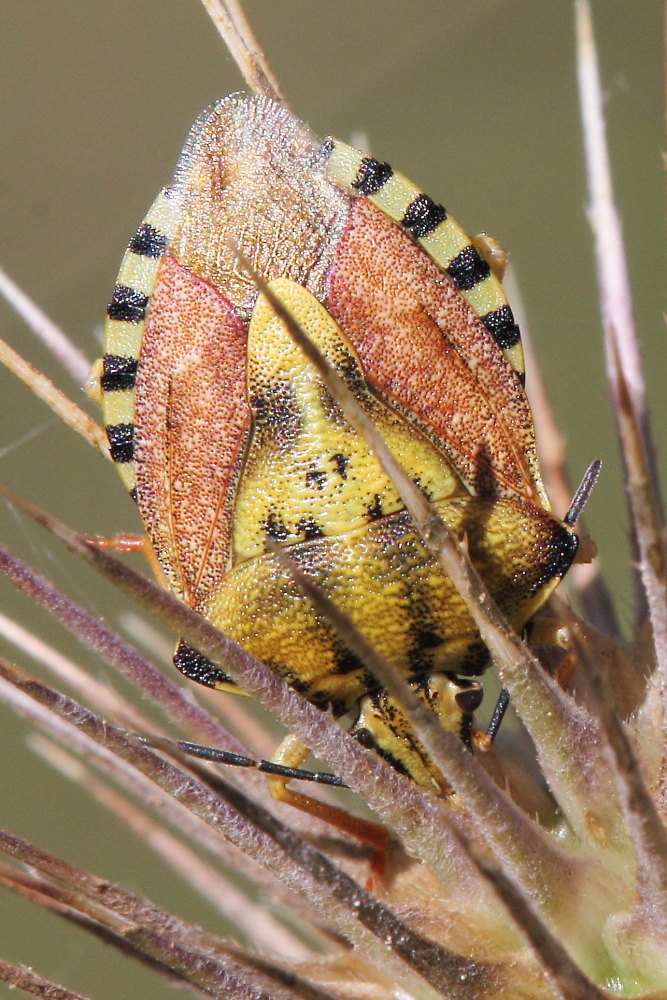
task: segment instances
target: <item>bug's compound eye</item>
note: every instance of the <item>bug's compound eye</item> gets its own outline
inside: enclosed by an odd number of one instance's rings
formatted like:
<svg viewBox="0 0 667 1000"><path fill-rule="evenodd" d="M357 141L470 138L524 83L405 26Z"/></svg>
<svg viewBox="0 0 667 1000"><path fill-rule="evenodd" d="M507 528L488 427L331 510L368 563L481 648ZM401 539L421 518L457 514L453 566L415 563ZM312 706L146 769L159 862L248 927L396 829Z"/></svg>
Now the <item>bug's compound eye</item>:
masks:
<svg viewBox="0 0 667 1000"><path fill-rule="evenodd" d="M376 748L376 741L372 733L367 728L361 728L353 732L354 737L364 748L371 750Z"/></svg>
<svg viewBox="0 0 667 1000"><path fill-rule="evenodd" d="M481 704L483 699L483 690L480 684L471 683L463 688L455 696L456 703L463 713L470 714L474 713Z"/></svg>

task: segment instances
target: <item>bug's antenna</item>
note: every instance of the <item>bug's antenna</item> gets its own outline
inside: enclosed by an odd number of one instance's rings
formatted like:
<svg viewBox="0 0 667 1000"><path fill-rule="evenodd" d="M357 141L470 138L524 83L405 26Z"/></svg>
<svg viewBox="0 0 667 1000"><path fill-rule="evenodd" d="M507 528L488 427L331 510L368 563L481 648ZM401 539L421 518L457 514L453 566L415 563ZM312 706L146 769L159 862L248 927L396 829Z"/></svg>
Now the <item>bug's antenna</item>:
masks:
<svg viewBox="0 0 667 1000"><path fill-rule="evenodd" d="M591 464L584 475L579 486L576 491L564 520L566 524L573 526L577 523L594 487L598 480L602 464L600 460L595 460Z"/></svg>
<svg viewBox="0 0 667 1000"><path fill-rule="evenodd" d="M510 693L507 689L503 688L500 693L485 735L489 746L493 743L509 706L510 700Z"/></svg>
<svg viewBox="0 0 667 1000"><path fill-rule="evenodd" d="M164 739L148 739L144 737L140 737L143 743L160 749L164 749L168 752L176 748L186 755L224 765L256 769L264 773L278 775L288 778L309 781L336 787L347 788L346 783L338 776L322 772L315 772L299 768L292 768L263 759L256 759L236 753L185 741L172 741Z"/></svg>

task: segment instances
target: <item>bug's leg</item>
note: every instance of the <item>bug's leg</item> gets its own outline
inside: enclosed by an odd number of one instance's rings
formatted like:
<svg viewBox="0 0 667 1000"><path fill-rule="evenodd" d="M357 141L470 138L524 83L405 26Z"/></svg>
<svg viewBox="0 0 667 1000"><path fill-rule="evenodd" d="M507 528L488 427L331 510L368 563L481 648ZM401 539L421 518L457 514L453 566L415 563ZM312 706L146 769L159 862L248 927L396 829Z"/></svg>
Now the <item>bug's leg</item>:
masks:
<svg viewBox="0 0 667 1000"><path fill-rule="evenodd" d="M527 639L547 671L568 693L576 692L577 700L595 704L594 675L585 659L589 659L606 676L609 692L623 717L629 716L637 709L645 683L646 661L632 649L625 649L591 625L578 618L569 608L555 606L557 614L542 614L531 621Z"/></svg>
<svg viewBox="0 0 667 1000"><path fill-rule="evenodd" d="M330 824L344 833L350 834L365 844L372 848L372 870L380 876L384 871L388 840L386 832L380 825L354 816L339 808L298 792L287 786L290 779L280 775L269 775L268 782L272 796L278 801L284 802ZM287 767L300 767L310 751L295 736L289 735L282 742L272 758L272 763Z"/></svg>
<svg viewBox="0 0 667 1000"><path fill-rule="evenodd" d="M380 825L352 816L344 810L293 790L287 785L291 778L283 775L267 774L269 787L273 797L327 822L341 831L352 835L372 848L372 869L378 874L383 873L387 844L387 834ZM235 685L233 679L182 638L178 644L173 658L174 666L189 679L206 686L243 695L243 691ZM289 736L280 744L270 763L292 769L298 768L308 755L308 750L295 736Z"/></svg>
<svg viewBox="0 0 667 1000"><path fill-rule="evenodd" d="M290 768L262 758L255 758L237 753L187 741L175 741L175 743L165 739L153 739L152 741L142 737L144 744L169 749L172 745L192 757L232 767L252 768L267 774L281 774L288 780L295 779L344 788L348 787L344 781L337 776L324 772L318 772L297 768Z"/></svg>
<svg viewBox="0 0 667 1000"><path fill-rule="evenodd" d="M497 240L488 234L481 233L471 238L471 243L479 253L480 257L487 262L498 280L502 281L505 273L509 257L508 253Z"/></svg>
<svg viewBox="0 0 667 1000"><path fill-rule="evenodd" d="M101 549L107 549L119 552L137 552L142 554L149 566L155 581L165 589L169 589L161 566L147 535L138 535L121 533L109 538L98 536L88 536L87 541Z"/></svg>
<svg viewBox="0 0 667 1000"><path fill-rule="evenodd" d="M540 616L532 620L528 628L528 640L531 647L539 650L540 659L547 670L562 688L566 688L577 666L576 638L573 642L573 633L576 629L576 623L558 618Z"/></svg>
<svg viewBox="0 0 667 1000"><path fill-rule="evenodd" d="M109 538L98 536L88 536L86 540L100 549L108 549L120 552L144 552L148 558L150 546L147 536L121 533Z"/></svg>
<svg viewBox="0 0 667 1000"><path fill-rule="evenodd" d="M372 869L380 876L384 871L387 846L387 834L380 825L352 816L344 810L293 790L287 784L293 777L267 773L270 792L275 799L286 803L328 823L345 833L350 834L372 848ZM182 638L178 643L173 659L174 664L180 672L190 679L205 686L238 694L245 694L227 674ZM269 763L287 768L298 768L310 751L295 737L290 735L283 740Z"/></svg>

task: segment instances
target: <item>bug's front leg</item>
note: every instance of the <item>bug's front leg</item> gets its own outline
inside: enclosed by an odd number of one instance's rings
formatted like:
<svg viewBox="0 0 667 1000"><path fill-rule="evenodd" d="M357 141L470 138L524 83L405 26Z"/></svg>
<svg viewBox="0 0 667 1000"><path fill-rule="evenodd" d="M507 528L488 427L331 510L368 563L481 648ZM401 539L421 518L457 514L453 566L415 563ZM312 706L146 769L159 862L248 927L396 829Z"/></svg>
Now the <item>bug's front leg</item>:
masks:
<svg viewBox="0 0 667 1000"><path fill-rule="evenodd" d="M342 832L351 835L372 849L371 868L376 875L380 876L384 873L388 841L387 833L380 825L354 816L339 808L294 790L288 786L289 779L281 775L270 775L268 779L270 791L274 799L288 804L308 814L326 822ZM281 743L272 758L272 762L281 766L296 768L300 766L308 755L309 751L295 736L289 735Z"/></svg>
<svg viewBox="0 0 667 1000"><path fill-rule="evenodd" d="M580 618L564 605L553 604L557 614L540 614L530 622L528 629L528 642L545 668L564 690L575 693L578 701L596 706L599 696L597 689L596 672L601 672L606 679L606 697L612 697L622 718L629 718L637 709L640 693L645 683L645 658L632 650L623 648L619 642L608 637ZM586 656L590 661L587 669Z"/></svg>

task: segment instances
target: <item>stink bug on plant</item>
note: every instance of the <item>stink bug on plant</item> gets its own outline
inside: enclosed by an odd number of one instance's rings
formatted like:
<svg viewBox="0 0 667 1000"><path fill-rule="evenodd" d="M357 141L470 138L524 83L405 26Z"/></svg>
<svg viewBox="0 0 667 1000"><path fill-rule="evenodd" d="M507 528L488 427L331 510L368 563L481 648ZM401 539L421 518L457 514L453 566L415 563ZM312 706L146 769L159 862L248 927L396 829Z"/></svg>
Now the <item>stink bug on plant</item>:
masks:
<svg viewBox="0 0 667 1000"><path fill-rule="evenodd" d="M484 242L472 241L445 210L391 167L332 139L321 145L284 107L266 98L231 95L202 114L189 135L171 188L161 193L129 244L108 311L101 379L103 413L112 457L136 503L161 570L176 594L275 671L314 704L340 717L355 712L351 733L423 787L442 788L442 779L397 704L311 603L276 551L276 546L350 617L381 654L395 666L445 727L469 743L488 653L462 600L417 533L396 489L369 447L342 414L317 371L293 342L270 302L238 260L241 253L347 385L402 465L454 533L466 542L472 561L507 619L520 630L553 591L574 559L578 541L570 525L552 515L538 467L519 332ZM173 659L183 674L205 685L228 690L232 679L183 641ZM274 778L273 792L321 814L331 814ZM307 750L291 741L279 759L299 765Z"/></svg>

